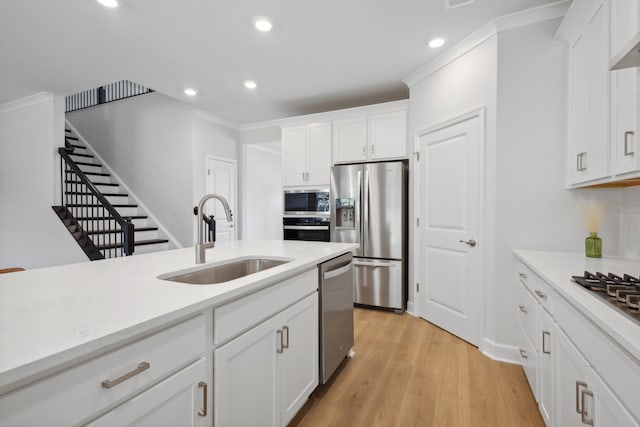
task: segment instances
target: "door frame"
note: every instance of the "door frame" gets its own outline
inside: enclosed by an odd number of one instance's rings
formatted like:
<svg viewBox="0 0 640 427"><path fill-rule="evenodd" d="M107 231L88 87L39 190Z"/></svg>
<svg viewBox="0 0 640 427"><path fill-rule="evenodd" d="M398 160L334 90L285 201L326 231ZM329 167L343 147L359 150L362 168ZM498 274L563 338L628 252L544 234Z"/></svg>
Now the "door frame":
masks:
<svg viewBox="0 0 640 427"><path fill-rule="evenodd" d="M419 130L414 135L414 152L419 154L420 146L420 138L427 135L471 119L478 118L479 125L478 134L480 138L478 144L478 239L481 243L477 246L478 258L478 348L484 351L485 331L485 292L486 288L485 279L486 244L485 215L485 187L486 179L485 154L487 134L486 115L486 106L481 106L462 114ZM420 235L415 231L413 242L413 279L414 301L416 316L424 320L421 316L422 299L416 289L416 285L420 280L420 266L415 260L419 259L420 249ZM419 198L420 190L420 169L424 163L424 158L417 162L414 156L414 168L412 180L413 184L414 205L412 221L412 227L417 230L417 221L421 214Z"/></svg>
<svg viewBox="0 0 640 427"><path fill-rule="evenodd" d="M223 162L232 163L234 167L235 175L233 194L235 202L235 212L233 212L234 231L233 232L234 236L234 240L238 240L238 220L240 217L238 211L239 211L238 188L238 161L234 159L225 158L206 154L205 157L204 172L205 170L205 194L208 190L208 164L209 160L221 161Z"/></svg>

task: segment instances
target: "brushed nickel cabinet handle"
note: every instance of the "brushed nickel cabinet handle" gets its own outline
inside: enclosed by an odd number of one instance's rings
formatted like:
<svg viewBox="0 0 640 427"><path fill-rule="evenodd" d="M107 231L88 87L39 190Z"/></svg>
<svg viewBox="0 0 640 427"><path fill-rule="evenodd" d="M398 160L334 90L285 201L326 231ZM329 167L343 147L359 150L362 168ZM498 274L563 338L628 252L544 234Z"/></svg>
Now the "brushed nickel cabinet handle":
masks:
<svg viewBox="0 0 640 427"><path fill-rule="evenodd" d="M580 381L576 381L576 412L579 414L583 414L584 409L580 407L580 388L582 387L587 388L587 384L584 382Z"/></svg>
<svg viewBox="0 0 640 427"><path fill-rule="evenodd" d="M362 155L365 156L366 154L366 145L363 145L362 148Z"/></svg>
<svg viewBox="0 0 640 427"><path fill-rule="evenodd" d="M581 161L581 157L582 153L578 153L576 156L576 171L581 171L581 167L580 165Z"/></svg>
<svg viewBox="0 0 640 427"><path fill-rule="evenodd" d="M277 333L279 336L279 346L277 349L277 353L283 353L284 346L283 339L283 331L279 329L278 328Z"/></svg>
<svg viewBox="0 0 640 427"><path fill-rule="evenodd" d="M528 312L525 306L521 305L519 305L519 308L521 312L526 313Z"/></svg>
<svg viewBox="0 0 640 427"><path fill-rule="evenodd" d="M525 351L522 349L520 349L520 354L523 359L528 359L528 356L527 356Z"/></svg>
<svg viewBox="0 0 640 427"><path fill-rule="evenodd" d="M545 336L549 338L550 340L550 332L546 331L543 331L542 334L542 352L546 354L551 354L551 351L546 349L546 343Z"/></svg>
<svg viewBox="0 0 640 427"><path fill-rule="evenodd" d="M199 410L198 413L199 416L206 417L208 412L207 407L207 400L208 402L207 395L207 391L208 387L206 382L199 382L198 386L203 389L203 409Z"/></svg>
<svg viewBox="0 0 640 427"><path fill-rule="evenodd" d="M371 146L371 155L374 155L375 153L375 146L373 143Z"/></svg>
<svg viewBox="0 0 640 427"><path fill-rule="evenodd" d="M109 389L150 368L150 363L142 361L136 369L114 380L104 380L101 384L103 388Z"/></svg>
<svg viewBox="0 0 640 427"><path fill-rule="evenodd" d="M282 331L283 329L283 334L281 335L284 335L285 330L286 332L286 341L283 345L284 350L289 348L289 327L287 326L283 326Z"/></svg>
<svg viewBox="0 0 640 427"><path fill-rule="evenodd" d="M581 391L581 401L582 405L581 418L582 423L586 425L590 425L593 426L594 424L593 414L591 418L587 418L588 414L586 409L585 400L585 396L587 395L591 397L593 402L593 393L586 389Z"/></svg>
<svg viewBox="0 0 640 427"><path fill-rule="evenodd" d="M548 295L541 290L535 290L535 292L538 297L546 299Z"/></svg>
<svg viewBox="0 0 640 427"><path fill-rule="evenodd" d="M624 155L626 156L630 156L634 155L634 151L630 151L628 148L629 144L629 137L635 135L635 132L631 131L628 131L624 133Z"/></svg>

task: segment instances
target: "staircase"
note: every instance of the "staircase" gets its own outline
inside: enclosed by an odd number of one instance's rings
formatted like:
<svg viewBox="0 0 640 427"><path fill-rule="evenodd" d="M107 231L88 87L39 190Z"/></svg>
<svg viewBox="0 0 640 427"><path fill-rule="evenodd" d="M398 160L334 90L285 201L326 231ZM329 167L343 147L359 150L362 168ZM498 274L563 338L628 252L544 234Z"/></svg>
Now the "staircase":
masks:
<svg viewBox="0 0 640 427"><path fill-rule="evenodd" d="M134 199L122 190L119 183L99 164L90 148L81 143L79 138L69 129L65 129L65 147L59 149L61 160L61 189L63 197L63 205L52 207L88 257L92 260L152 252L169 249L169 240L160 236L159 230L142 210Z"/></svg>

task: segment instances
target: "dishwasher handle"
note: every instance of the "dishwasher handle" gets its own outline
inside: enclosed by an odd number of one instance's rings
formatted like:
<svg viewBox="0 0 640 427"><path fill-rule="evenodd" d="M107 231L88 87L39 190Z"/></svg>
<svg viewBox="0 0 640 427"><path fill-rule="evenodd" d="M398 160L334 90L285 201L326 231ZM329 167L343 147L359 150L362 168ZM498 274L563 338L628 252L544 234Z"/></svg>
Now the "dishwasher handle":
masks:
<svg viewBox="0 0 640 427"><path fill-rule="evenodd" d="M352 266L354 262L349 262L349 263L339 268L332 270L327 271L323 273L323 280L328 280L343 274L347 272Z"/></svg>

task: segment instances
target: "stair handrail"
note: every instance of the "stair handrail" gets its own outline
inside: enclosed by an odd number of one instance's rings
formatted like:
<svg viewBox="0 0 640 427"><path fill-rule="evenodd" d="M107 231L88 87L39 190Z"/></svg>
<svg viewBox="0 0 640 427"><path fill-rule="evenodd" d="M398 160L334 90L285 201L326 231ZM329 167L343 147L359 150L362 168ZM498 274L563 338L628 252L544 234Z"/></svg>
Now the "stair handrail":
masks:
<svg viewBox="0 0 640 427"><path fill-rule="evenodd" d="M59 147L58 152L65 162L79 178L82 183L89 189L92 194L120 226L124 234L123 238L123 242L124 251L127 256L133 254L135 245L134 236L134 227L130 219L124 219L115 208L90 180L70 156L70 153L73 153L73 148L63 147ZM64 205L66 205L63 193L62 200ZM63 169L60 173L64 173Z"/></svg>

